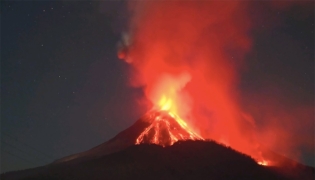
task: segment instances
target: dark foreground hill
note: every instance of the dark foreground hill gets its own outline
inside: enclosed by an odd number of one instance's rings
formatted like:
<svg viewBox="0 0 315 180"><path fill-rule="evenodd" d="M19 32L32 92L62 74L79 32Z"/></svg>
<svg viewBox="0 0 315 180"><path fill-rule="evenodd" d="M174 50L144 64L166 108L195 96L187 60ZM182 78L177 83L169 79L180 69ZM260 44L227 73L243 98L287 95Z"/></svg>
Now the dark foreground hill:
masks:
<svg viewBox="0 0 315 180"><path fill-rule="evenodd" d="M69 161L59 163L55 163L45 166L27 170L6 173L1 175L1 179L22 179L47 180L49 179L72 180L76 179L81 180L101 180L108 179L112 180L121 179L148 179L152 180L157 179L169 180L174 179L189 179L234 180L244 180L248 179L253 180L280 180L285 179L314 180L314 168L303 166L297 168L291 167L292 168L268 167L259 165L252 159L248 156L235 151L228 147L223 146L211 141L180 141L171 146L164 147L152 144L147 144L135 145L114 153L94 158Z"/></svg>

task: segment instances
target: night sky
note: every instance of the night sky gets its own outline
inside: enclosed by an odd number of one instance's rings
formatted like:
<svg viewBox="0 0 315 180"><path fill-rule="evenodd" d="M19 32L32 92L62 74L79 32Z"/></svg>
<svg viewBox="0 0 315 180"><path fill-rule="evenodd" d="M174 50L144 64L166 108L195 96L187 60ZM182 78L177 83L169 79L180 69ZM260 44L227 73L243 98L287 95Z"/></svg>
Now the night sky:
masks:
<svg viewBox="0 0 315 180"><path fill-rule="evenodd" d="M63 1L51 2L17 2L3 1L1 5L1 172L28 168L43 165L65 156L87 150L108 140L132 124L147 111L138 100L143 96L142 90L128 86L128 65L117 58L117 43L121 38L121 33L126 30L128 14L123 2L106 1L80 2ZM242 70L240 88L243 98L243 106L256 117L257 125L264 125L260 111L271 112L289 112L293 114L288 121L307 125L291 131L298 136L310 138L314 141L314 3L309 3L305 5L295 4L284 7L272 8L262 2L253 3L252 17L254 27L252 31L253 47L246 57L246 65ZM314 153L305 146L300 146L301 156L301 162L314 166ZM272 102L273 106L264 106L265 101ZM261 102L250 106L253 100ZM279 119L279 123L287 123Z"/></svg>

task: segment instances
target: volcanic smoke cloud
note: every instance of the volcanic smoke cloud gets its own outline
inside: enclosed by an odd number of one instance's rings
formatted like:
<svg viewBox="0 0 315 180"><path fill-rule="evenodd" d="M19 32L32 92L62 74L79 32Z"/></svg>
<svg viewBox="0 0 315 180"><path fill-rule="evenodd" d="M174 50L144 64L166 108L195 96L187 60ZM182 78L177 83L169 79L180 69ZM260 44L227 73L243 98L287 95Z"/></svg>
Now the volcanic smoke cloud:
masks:
<svg viewBox="0 0 315 180"><path fill-rule="evenodd" d="M191 1L133 1L129 3L132 14L129 32L123 35L123 41L120 45L118 56L123 59L133 67L131 71L131 85L143 88L147 99L152 103L149 108L155 107L161 101L172 100L170 107L198 133L205 138L213 139L219 142L230 146L257 159L262 159L261 154L254 130L255 126L254 120L243 112L240 106L239 93L237 87L239 79L239 71L243 63L244 56L251 48L251 40L249 33L251 26L248 11L248 6L247 2Z"/></svg>

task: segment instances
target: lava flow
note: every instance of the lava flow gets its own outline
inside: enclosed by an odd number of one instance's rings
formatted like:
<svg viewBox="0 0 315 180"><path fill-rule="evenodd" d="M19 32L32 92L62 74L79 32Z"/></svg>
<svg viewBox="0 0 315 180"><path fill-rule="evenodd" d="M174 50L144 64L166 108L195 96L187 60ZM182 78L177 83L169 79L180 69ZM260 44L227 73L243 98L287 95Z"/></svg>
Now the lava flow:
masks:
<svg viewBox="0 0 315 180"><path fill-rule="evenodd" d="M164 146L171 145L180 140L204 140L201 136L194 132L188 127L187 123L183 120L175 113L171 111L172 101L163 97L160 102L160 110L153 110L148 113L146 120L150 122L150 126L149 126L138 136L136 140L136 144L147 143L151 143L160 145Z"/></svg>

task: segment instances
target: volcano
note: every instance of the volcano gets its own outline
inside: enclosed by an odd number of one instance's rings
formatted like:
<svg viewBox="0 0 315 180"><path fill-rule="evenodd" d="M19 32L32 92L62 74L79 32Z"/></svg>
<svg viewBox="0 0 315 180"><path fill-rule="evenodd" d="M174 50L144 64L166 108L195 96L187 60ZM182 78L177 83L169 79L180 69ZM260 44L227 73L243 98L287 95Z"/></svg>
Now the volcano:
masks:
<svg viewBox="0 0 315 180"><path fill-rule="evenodd" d="M48 165L31 169L5 173L1 175L1 179L74 179L88 179L92 180L107 179L196 179L224 179L228 180L232 179L289 180L309 180L314 179L314 168L295 163L295 166L272 167L259 165L255 160L248 156L238 152L228 147L210 140L205 140L200 136L189 128L185 122L179 117L167 111L150 111L137 121L130 127L120 133L110 140L102 144L87 151L62 158ZM274 154L278 159L281 155ZM285 159L288 163L294 161Z"/></svg>
<svg viewBox="0 0 315 180"><path fill-rule="evenodd" d="M176 115L164 110L152 110L147 113L141 118L135 122L132 126L121 132L113 138L106 142L100 145L85 152L69 156L56 161L55 163L64 162L72 160L80 161L81 159L85 159L89 158L98 157L115 152L122 150L130 146L137 144L155 144L163 146L163 147L173 145L176 141L191 140L203 140L203 138L197 134L190 130L186 123L180 118Z"/></svg>

